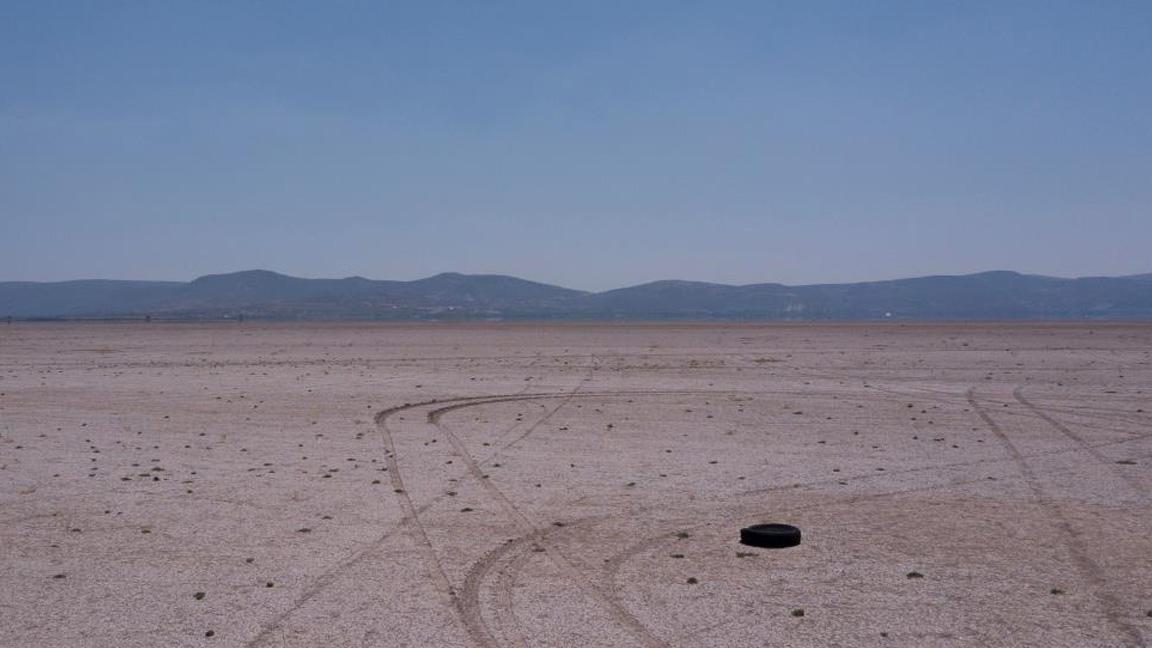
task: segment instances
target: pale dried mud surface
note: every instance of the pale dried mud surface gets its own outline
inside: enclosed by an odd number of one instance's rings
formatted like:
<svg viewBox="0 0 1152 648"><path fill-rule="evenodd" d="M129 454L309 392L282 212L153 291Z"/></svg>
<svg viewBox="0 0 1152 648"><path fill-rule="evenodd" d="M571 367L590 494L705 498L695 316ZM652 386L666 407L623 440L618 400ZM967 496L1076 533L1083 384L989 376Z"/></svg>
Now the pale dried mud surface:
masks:
<svg viewBox="0 0 1152 648"><path fill-rule="evenodd" d="M1152 635L1152 325L1111 323L753 324L26 324L0 325L0 644L7 647L106 646L476 646L693 646L1146 646ZM739 546L739 527L758 522L788 522L804 529L803 545L780 551Z"/></svg>

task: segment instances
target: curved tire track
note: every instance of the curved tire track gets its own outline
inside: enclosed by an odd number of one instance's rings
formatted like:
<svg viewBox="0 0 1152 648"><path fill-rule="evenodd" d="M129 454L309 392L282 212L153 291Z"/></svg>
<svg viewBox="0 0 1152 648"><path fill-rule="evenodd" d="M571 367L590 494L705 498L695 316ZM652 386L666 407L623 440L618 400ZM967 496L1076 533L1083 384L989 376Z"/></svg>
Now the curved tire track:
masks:
<svg viewBox="0 0 1152 648"><path fill-rule="evenodd" d="M471 454L462 440L449 426L443 425L441 418L446 412L461 409L459 404L431 411L427 414L427 420L443 432L459 455L463 458L469 473L499 506L508 518L518 526L526 537L535 536L545 551L546 556L587 596L598 603L616 622L634 638L650 648L666 648L669 644L658 637L615 599L607 594L584 573L575 564L548 536L539 533L537 524L522 511L483 473L479 464ZM580 385L567 394L551 396L555 398L564 398L564 404L574 398ZM513 399L494 399L480 404L506 402ZM487 639L491 635L480 635L473 637ZM555 413L554 409L548 416Z"/></svg>
<svg viewBox="0 0 1152 648"><path fill-rule="evenodd" d="M512 401L563 398L566 404L574 398L731 394L732 390L630 390L624 391L537 395L528 394L477 399L452 404L429 412L427 421L438 425L451 439L453 435L440 424L444 414L475 406ZM750 495L837 483L846 480L872 480L890 478L904 474L960 467L1012 462L1018 464L1028 458L1077 452L1083 449L1066 449L1046 451L1025 456L1015 451L1015 446L1011 446L1009 457L927 466L898 471L889 471L883 474L870 473L788 484L739 493L738 495ZM670 539L677 531L701 528L709 523L699 523L689 526L677 525L670 530L644 539L609 558L602 569L601 589L615 601L618 591L616 576L629 560ZM817 506L833 506L839 504L852 504L867 500L956 487L986 481L986 476L975 479L957 479L943 483L855 496L841 502L822 504ZM1128 443L1149 438L1151 433L1134 438L1097 444L1094 448ZM492 487L490 480L486 479L477 462L473 477L486 487ZM1027 482L1037 476L1029 467L1028 473L1022 473L1020 478ZM893 390L882 390L896 396L895 400L902 400L910 396ZM791 512L810 510L810 506L785 509ZM985 411L978 405L973 409L979 414ZM948 399L941 394L931 394L942 400ZM465 453L462 442L457 452ZM995 434L997 428L988 427ZM986 425L990 422L982 417ZM555 408L547 416L554 414Z"/></svg>

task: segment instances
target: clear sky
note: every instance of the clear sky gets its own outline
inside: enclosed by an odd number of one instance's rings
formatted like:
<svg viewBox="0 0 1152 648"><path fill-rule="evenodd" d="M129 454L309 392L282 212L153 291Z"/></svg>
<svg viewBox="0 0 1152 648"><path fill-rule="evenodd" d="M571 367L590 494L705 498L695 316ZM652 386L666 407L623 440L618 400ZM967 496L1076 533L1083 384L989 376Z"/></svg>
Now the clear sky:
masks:
<svg viewBox="0 0 1152 648"><path fill-rule="evenodd" d="M410 279L445 271L506 273L583 289L604 289L667 277L739 283L816 283L1003 269L1068 276L1152 272L1152 1L1082 1L654 2L633 1L163 2L0 0L0 280L95 278L187 279L206 273L262 267L301 276Z"/></svg>

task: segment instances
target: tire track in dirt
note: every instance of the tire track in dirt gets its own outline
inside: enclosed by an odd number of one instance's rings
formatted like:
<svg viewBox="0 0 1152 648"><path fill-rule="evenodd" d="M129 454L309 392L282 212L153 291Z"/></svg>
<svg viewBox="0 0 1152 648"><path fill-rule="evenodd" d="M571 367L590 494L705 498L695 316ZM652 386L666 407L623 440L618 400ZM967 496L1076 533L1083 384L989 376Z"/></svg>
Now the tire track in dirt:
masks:
<svg viewBox="0 0 1152 648"><path fill-rule="evenodd" d="M619 573L629 561L646 553L653 552L661 546L673 540L680 532L693 532L713 525L714 521L669 525L667 530L657 535L644 538L607 559L602 569L602 585L616 597L620 596ZM985 482L986 477L979 478L955 479L947 482L881 492L860 494L837 501L795 506L776 507L769 512L773 515L802 513L817 510L856 505L862 502L916 493L931 492ZM734 507L713 516L719 520L744 512ZM737 616L714 624L720 626L744 618L744 612ZM685 636L691 636L710 630L706 627L690 631ZM1000 481L1025 480L1025 475L1018 475L1012 478L999 478ZM632 510L631 515L640 515L652 507ZM790 485L772 489L781 491L794 490L794 486ZM1144 646L1141 642L1135 646Z"/></svg>
<svg viewBox="0 0 1152 648"><path fill-rule="evenodd" d="M385 454L390 480L394 493L398 494L404 515L400 524L412 526L416 533L416 539L425 558L432 567L432 575L439 589L454 600L456 594L448 579L441 563L437 557L414 504L406 489L400 470L394 440L385 418L378 419L377 426L381 433L381 439Z"/></svg>
<svg viewBox="0 0 1152 648"><path fill-rule="evenodd" d="M405 507L405 516L390 529L364 547L355 551L330 569L313 580L301 596L294 600L290 606L275 616L272 621L263 625L257 635L244 644L244 648L256 648L265 644L290 616L305 606L323 591L332 585L345 572L361 562L395 536L396 532L408 523L409 510ZM374 420L378 430L386 418L409 409L440 403L483 398L484 396L435 399L414 403L407 403L382 410L375 415ZM403 489L403 481L394 477L399 473L393 466L394 461L393 452L387 450L390 438L385 443L386 448L385 453L393 489ZM423 513L441 498L439 497L414 510L413 513Z"/></svg>
<svg viewBox="0 0 1152 648"><path fill-rule="evenodd" d="M484 629L482 618L472 616L450 580L429 538L420 514L433 503L417 508L405 487L392 432L388 425L388 418L403 411L444 403L461 403L492 400L492 397L457 397L446 399L438 399L388 408L377 413L374 420L379 431L393 492L397 494L404 514L399 525L409 527L434 580L437 587L447 598L448 605L455 610L468 635L483 648L498 648L499 644ZM527 396L546 397L557 396L549 393L527 394L528 384L516 394L498 396L496 400L523 400ZM466 461L469 471L477 470L474 459L467 450L453 443L455 450ZM571 393L578 391L583 382L578 383ZM539 353L530 365L534 365L540 358ZM589 376L594 368L593 363L589 368ZM591 356L594 364L596 356Z"/></svg>
<svg viewBox="0 0 1152 648"><path fill-rule="evenodd" d="M669 645L654 634L614 598L608 595L583 572L579 570L573 561L547 536L538 533L536 524L507 497L485 474L460 437L448 426L440 421L445 411L436 411L428 413L428 421L442 431L465 462L470 474L499 506L507 517L517 525L526 537L535 534L546 555L585 595L594 600L626 631L645 646L664 648ZM568 395L568 400L574 397L580 385ZM479 610L469 612L479 615ZM460 408L452 406L449 411Z"/></svg>
<svg viewBox="0 0 1152 648"><path fill-rule="evenodd" d="M514 591L520 574L531 555L528 551L521 550L513 554L507 564L501 565L496 575L497 582L494 587L496 594L494 608L497 623L513 641L524 641L524 627L515 611Z"/></svg>
<svg viewBox="0 0 1152 648"><path fill-rule="evenodd" d="M481 465L486 465L517 445L536 431L542 425L552 418L557 412L569 403L575 395L574 393L567 398L562 399L560 403L550 410L545 407L545 413L531 425L527 427L524 431L508 441L501 443L499 448L490 453L488 456L478 462ZM502 435L503 438L508 435Z"/></svg>
<svg viewBox="0 0 1152 648"><path fill-rule="evenodd" d="M715 396L732 394L732 390L623 390L608 392L592 392L578 393L574 390L566 395L533 395L501 396L483 400L478 399L455 403L429 411L426 416L427 421L443 431L459 454L467 460L467 450L460 439L441 422L446 414L471 407L499 403L541 399L563 399L562 403L533 425L534 430L574 398L594 398L693 395ZM519 512L507 497L502 499L502 495L479 469L483 462L473 460L468 466L470 474L486 489L496 489L495 497L510 518L516 519ZM469 614L475 616L467 622L480 640L490 640L493 633L482 620L478 598L479 582L474 587L477 600L472 601L473 592L469 592ZM530 430L499 451L490 456L485 462L525 437ZM792 395L812 396L811 391L805 390ZM619 606L616 597L609 595L609 600ZM790 484L778 490L795 488L797 484ZM554 547L549 557L555 558L557 552ZM531 522L522 517L522 523L530 526ZM617 567L624 561L618 558L615 562ZM579 574L579 570L569 562L569 566ZM598 586L588 578L588 582L593 588ZM633 616L620 606L626 616ZM510 609L504 612L509 615L515 615ZM479 563L482 568L487 566L483 563ZM939 468L931 467L923 470Z"/></svg>
<svg viewBox="0 0 1152 648"><path fill-rule="evenodd" d="M451 412L475 406L529 400L563 399L567 402L574 398L641 396L712 395L729 395L735 393L744 393L730 390L620 390L608 392L584 392L576 394L570 393L539 393L502 395L487 397L480 397L463 402L456 403L427 412L427 422L434 424L438 423L441 417ZM764 392L751 392L759 394Z"/></svg>
<svg viewBox="0 0 1152 648"><path fill-rule="evenodd" d="M515 560L518 555L523 553L535 537L535 533L530 533L504 543L490 551L473 564L466 573L461 595L461 616L470 636L479 643L486 646L499 646L504 644L497 637L496 633L484 618L481 602L481 589L490 571L503 563ZM516 628L509 628L509 623L502 623L503 629L502 635L510 638L512 644L524 648L527 644ZM498 617L506 617L513 612L510 600L501 602L499 606Z"/></svg>
<svg viewBox="0 0 1152 648"><path fill-rule="evenodd" d="M497 403L537 399L564 398L564 402L550 412L545 418L549 418L573 398L695 395L715 396L732 394L732 390L622 390L610 392L589 392L578 394L539 396L535 395L507 396L457 403L429 411L426 419L431 423L439 425L442 417L448 413L471 407ZM796 483L741 493L738 495L761 494L765 492L791 490L800 487L831 484L850 479L875 479L894 476L898 474L894 471L881 475L870 473L854 476L842 476L837 478L804 483ZM642 553L645 547L674 535L677 531L669 531L634 545L621 554L608 559L606 566L608 572L618 571L630 556ZM936 465L898 472L899 474L932 470L939 470L942 466ZM473 475L485 486L491 485L482 473L477 472ZM997 460L984 460L980 462L965 462L956 465L969 465L973 463L985 463ZM792 394L812 396L810 389ZM910 492L923 489L909 489L893 493ZM968 480L960 483L971 483L983 480ZM872 494L854 499L877 496ZM907 395L896 394L902 398ZM681 525L676 529L684 530ZM543 419L536 424L544 423ZM947 484L940 487L955 485Z"/></svg>
<svg viewBox="0 0 1152 648"><path fill-rule="evenodd" d="M262 624L260 632L252 639L244 644L245 648L255 648L264 644L272 635L292 615L306 605L324 590L331 586L342 574L365 559L395 535L396 530L409 522L409 511L405 508L405 516L392 528L367 545L359 549L313 580L301 596L294 600L290 606L275 616L271 622ZM449 403L496 398L508 398L523 397L530 386L526 385L519 392L500 395L487 395L443 398L404 404L387 408L377 413L373 419L378 427L389 417L408 410L440 403ZM411 511L411 518L421 514L445 498L447 494L440 494ZM544 356L538 352L527 366L531 368L537 366ZM398 487L396 478L389 477L393 487L403 489L402 482ZM397 470L390 466L389 471L394 475L399 474ZM538 396L551 396L551 393L539 393Z"/></svg>
<svg viewBox="0 0 1152 648"><path fill-rule="evenodd" d="M1112 410L1113 414L1102 413L1098 410L1079 409L1046 405L1041 409L1050 416L1059 415L1076 419L1085 419L1089 422L1080 422L1075 425L1082 427L1090 426L1098 430L1133 436L1139 436L1144 433L1130 428L1146 428L1152 422L1152 418L1138 418L1143 415L1126 416L1121 410ZM1044 420L1039 414L1027 408L1019 408L1013 411L1000 411L1005 415ZM1004 405L1004 402L996 401L997 405ZM1120 425L1126 427L1114 427Z"/></svg>
<svg viewBox="0 0 1152 648"><path fill-rule="evenodd" d="M290 606L276 615L271 622L263 624L259 633L243 645L246 648L256 648L266 643L288 618L306 605L324 590L331 586L342 574L364 560L395 536L397 531L408 524L410 517L423 513L447 496L440 495L410 511L402 504L405 514L393 527L374 540L349 555L327 571L314 579L301 596L294 600ZM374 420L378 428L389 417L408 410L435 404L481 399L493 397L487 396L455 397L408 403L388 408L377 413ZM398 473L389 460L388 468L392 489L403 488L403 481L392 476ZM388 443L386 441L386 459L393 459L393 453L387 450ZM505 398L523 394L506 394Z"/></svg>
<svg viewBox="0 0 1152 648"><path fill-rule="evenodd" d="M473 628L476 634L486 636L488 640L498 645L503 645L497 635L507 638L516 646L526 646L527 642L522 634L519 621L514 609L512 590L518 575L533 553L542 553L546 551L540 544L541 539L560 530L560 528L536 530L509 540L490 551L471 565L465 576L461 594L464 610L468 612L465 623ZM494 570L501 581L494 586L496 602L492 609L499 627L494 629L484 618L481 593ZM564 527L569 531L587 526L587 520Z"/></svg>
<svg viewBox="0 0 1152 648"><path fill-rule="evenodd" d="M1133 438L1096 444L1083 443L1082 448L1044 451L1027 455L1016 453L1007 458L995 458L935 465L876 474L845 475L837 478L787 484L742 492L737 495L751 495L785 491L815 486L828 485L845 481L884 480L906 474L962 467L978 466L1009 462L1018 463L1022 459L1073 453L1088 449L1098 458L1103 457L1097 448L1125 444L1152 438L1152 434L1141 434ZM691 531L708 526L712 523L702 523L694 525L676 525L659 534L642 539L607 559L602 569L604 586L615 594L619 593L618 574L626 563L637 556L654 550L675 537L678 532ZM823 503L819 505L785 508L785 512L796 513L822 508L854 504L866 500L897 496L910 493L942 490L985 481L986 477L977 479L960 479L938 484L854 496L838 502ZM930 391L919 394L941 402L952 400L952 395L941 392ZM897 396L900 400L912 396L893 389L877 388L881 391ZM637 509L633 514L641 514L646 509ZM1027 480L1027 476L1022 473L1018 479ZM772 513L779 513L781 509L774 509ZM815 376L827 379L831 376ZM984 419L986 425L990 422Z"/></svg>
<svg viewBox="0 0 1152 648"><path fill-rule="evenodd" d="M619 572L628 561L640 555L654 550L663 544L671 541L681 532L696 531L713 525L714 521L683 525L677 525L674 529L637 542L606 561L603 576L608 586L614 594L619 595L620 589L618 582ZM933 484L876 493L867 493L853 496L838 501L772 508L771 515L794 514L817 510L856 505L861 502L898 496L912 493L927 492L984 482L986 478L952 480L941 484ZM745 617L745 612L738 615L715 623L709 626L688 631L686 637L698 635L711 629L737 621ZM757 514L747 514L744 509L730 508L712 517L723 520L741 513L755 518ZM792 487L781 487L777 490L792 490ZM765 517L767 512L758 516Z"/></svg>
<svg viewBox="0 0 1152 648"><path fill-rule="evenodd" d="M844 475L833 478L803 482L796 482L788 484L744 491L736 495L752 495L791 489L827 485L849 480L862 481L883 480L892 477L944 469L983 466L1016 461L1012 456L1005 458L990 458L931 465L905 469L889 470L882 473L865 473L854 475ZM1032 453L1021 456L1026 459L1072 454L1083 452L1082 448L1063 448ZM1152 437L1152 433L1146 433L1135 437L1113 441L1103 442L1090 447L1099 448L1123 445L1146 440Z"/></svg>
<svg viewBox="0 0 1152 648"><path fill-rule="evenodd" d="M484 647L505 645L484 617L481 601L481 589L490 571L506 560L518 570L526 546L542 538L544 531L533 530L493 549L471 565L465 575L458 609L465 628L474 641ZM507 579L497 589L495 613L502 630L501 636L520 648L527 646L516 622L511 589L514 576L502 570ZM450 406L427 412L426 421L446 433L456 452L465 461L466 471L476 477L480 466L454 434L439 424L440 418L445 412L461 408ZM595 365L590 362L588 375L570 391L555 408L548 410L512 442L503 444L489 459L531 433L571 400L581 387L583 382L589 380ZM532 397L518 398L499 397L473 404L530 400ZM517 427L512 425L503 437ZM481 479L481 486L489 486Z"/></svg>
<svg viewBox="0 0 1152 648"><path fill-rule="evenodd" d="M395 535L396 529L384 534L368 545L352 554L315 580L305 593L270 623L264 625L260 633L244 645L248 648L255 648L264 644L285 620L329 586L345 571L360 563ZM678 525L671 526L669 530L635 543L609 558L602 569L604 587L616 592L618 588L616 584L617 574L628 561L672 539L678 531L698 529L706 525ZM847 475L837 478L790 484L741 492L739 496L759 494L832 484L842 480L873 480L909 473L1010 461L1006 458L953 463L878 474ZM842 503L854 503L869 498L878 498L966 485L979 482L984 479L954 480L947 483L853 497ZM518 561L529 556L522 542L504 551L509 554L513 548L521 550L509 564L509 572L516 572ZM1079 452L1074 449L1062 449L1024 455L1026 459ZM1093 447L1107 447L1152 438L1152 434L1145 434L1137 439L1128 439L1097 444ZM419 506L416 512L423 513L446 496L442 495ZM478 562L471 569L484 571L478 578L483 578L492 567ZM445 399L411 406L415 407L449 400ZM649 509L638 509L634 513L639 514ZM515 614L508 611L502 611L504 615ZM828 503L829 507L840 503ZM787 509L792 513L800 510Z"/></svg>
<svg viewBox="0 0 1152 648"><path fill-rule="evenodd" d="M1040 479L1032 466L1022 454L1006 432L978 402L974 387L967 391L967 399L973 410L1009 453L1031 491L1034 499L1045 511L1050 520L1050 524L1063 536L1063 542L1076 568L1092 587L1106 621L1123 637L1125 646L1136 648L1145 648L1146 644L1139 629L1131 624L1119 613L1121 602L1109 591L1106 577L1103 570L1090 556L1087 549L1059 504L1048 496Z"/></svg>
<svg viewBox="0 0 1152 648"><path fill-rule="evenodd" d="M940 464L878 474L872 473L839 476L835 478L788 484L742 492L737 495L750 495L792 490L799 488L833 484L849 480L881 480L911 473L1017 461L1013 457ZM710 523L691 526L677 525L674 529L643 540L608 559L602 571L601 587L616 599L617 592L615 581L616 575L628 560L670 539L679 531L701 528ZM951 488L985 481L987 476L975 479L959 479L943 483L855 496L841 502L822 504L818 506L832 506L906 494ZM603 397L732 394L730 390L630 390L613 392L589 392L570 396L565 399ZM455 404L429 412L428 421L439 424L444 414L469 407L520 400L561 398L565 395L523 395L496 397L485 400L474 400ZM1079 449L1060 449L1031 454L1027 457L1034 457L1079 452ZM1097 444L1101 447L1128 443L1149 438L1151 433L1135 438ZM893 390L883 390L895 396L894 401L902 401L911 395ZM786 510L799 513L812 507ZM942 394L933 394L935 400L945 400ZM487 482L482 473L477 473L482 484Z"/></svg>
<svg viewBox="0 0 1152 648"><path fill-rule="evenodd" d="M851 505L866 501L915 493L929 492L986 482L988 477L954 479L945 482L899 489L853 495L837 501L772 509L772 514L787 513L799 513L845 505ZM995 459L938 466L928 466L899 472L891 471L884 474L869 473L832 479L786 484L736 493L736 496L759 495L775 492L790 492L815 486L831 485L841 481L883 479L904 474L971 465L978 463L1012 461L1009 459ZM612 573L619 571L629 559L674 538L678 532L691 531L710 526L713 521L700 523L668 525L667 530L641 540L606 560L603 572ZM723 509L714 509L716 519L723 519L747 510L746 505L733 505ZM654 509L652 507L641 507L633 510L630 514L635 516ZM1012 478L999 477L999 481L1024 478L1019 476Z"/></svg>
<svg viewBox="0 0 1152 648"><path fill-rule="evenodd" d="M525 393L528 387L517 393L432 399L415 403L407 403L380 411L376 416L377 427L390 416L401 412L432 405L449 404L436 411L435 421L450 411L493 403L543 399L564 399L566 403L577 397L574 392L559 394L552 392ZM272 623L266 624L258 636L245 645L252 648L259 646L289 617L329 586L345 571L361 561L395 535L395 529L386 533L318 578L312 587L288 609L280 614ZM907 472L937 470L942 468L993 463L1010 459L987 459L974 462L961 462L939 466L929 466L881 475L867 474L774 487L741 493L743 495L830 484L843 480L880 479ZM579 394L579 398L637 396L720 395L736 393L731 390L629 390L606 392L588 392ZM418 507L412 508L405 507L405 517L396 526L409 524L409 518L424 512L446 496L441 495ZM1098 448L1146 439L1152 434L1145 434L1135 438L1099 444ZM613 557L608 564L614 573L627 561L626 557ZM389 472L396 476L399 472L392 464L395 459L394 452L387 449L392 444L386 443L386 450L389 454ZM640 545L649 545L650 541L643 541L634 548L627 549L621 554L636 555L644 552ZM1033 454L1028 457L1075 452L1075 450L1059 450ZM501 447L483 462L489 462L511 445ZM393 479L393 487L403 489L403 479ZM883 390L898 397L908 397L912 394L901 394L893 390ZM545 413L545 418L551 418L562 405ZM674 531L652 538L657 544L661 537L674 535ZM911 491L907 490L869 496L895 495ZM788 395L812 395L810 391L799 391ZM934 486L943 488L961 484L957 482ZM546 421L538 420L532 427L538 427ZM455 603L455 596L449 593L449 598ZM522 435L511 443L522 441ZM445 591L452 591L450 584Z"/></svg>
<svg viewBox="0 0 1152 648"><path fill-rule="evenodd" d="M693 532L713 525L715 520L700 522L670 526L672 529L644 539L628 547L605 561L601 576L605 587L615 596L619 597L621 590L619 583L619 573L628 562L640 555L654 551L662 545L673 540L680 532ZM773 515L800 513L823 509L855 505L865 501L880 499L913 493L926 492L984 482L985 478L953 480L942 484L935 484L883 492L861 494L837 501L794 506L776 507L769 512ZM739 514L744 514L745 509L730 508L714 515L716 519L726 519ZM710 629L706 627L688 631L687 636L697 635ZM743 613L715 625L723 625L744 617ZM648 509L639 509L633 514L639 514ZM768 512L758 515L765 518ZM747 514L749 518L758 514ZM793 490L783 487L779 490Z"/></svg>
<svg viewBox="0 0 1152 648"><path fill-rule="evenodd" d="M1069 408L1053 407L1045 407L1045 411L1051 413L1122 425L1144 427L1152 426L1152 418L1145 415L1138 415L1126 416L1122 413L1107 414ZM1111 427L1107 430L1125 434L1140 434L1130 430Z"/></svg>
<svg viewBox="0 0 1152 648"><path fill-rule="evenodd" d="M1022 387L1017 386L1013 391L1013 397L1050 426L1072 441L1080 448L1089 454L1102 465L1106 466L1119 477L1143 500L1149 500L1149 491L1146 485L1126 472L1117 468L1116 463L1101 452L1077 433L1034 404L1024 396Z"/></svg>
<svg viewBox="0 0 1152 648"><path fill-rule="evenodd" d="M498 396L487 399L456 403L429 411L426 416L428 423L435 425L445 433L459 455L465 458L467 469L485 489L494 487L478 469L524 439L575 398L650 395L716 394L715 390L703 391L664 391L579 393L579 386L565 394ZM469 460L470 455L457 436L440 423L445 414L470 407L518 401L561 399L560 403L549 410L524 432L481 461ZM517 625L507 621L515 619L510 586L527 555L526 545L542 538L542 531L534 530L497 548L472 565L467 574L461 599L461 612L465 625L473 639L484 645L499 645L496 634L484 619L480 598L480 591L485 579L494 566L516 549L516 554L509 562L505 576L507 583L497 589L495 614L506 626ZM502 506L512 519L520 517L523 524L532 525L501 493L497 497L502 499ZM504 634L513 636L517 646L524 644L515 627L510 630L506 628ZM558 558L555 546L550 557L554 562ZM549 550L536 544L544 553Z"/></svg>
<svg viewBox="0 0 1152 648"><path fill-rule="evenodd" d="M1022 397L1022 387L1018 386L1013 392L1014 398L1029 409L1033 414L1051 425L1077 443L1083 451L1087 451L1103 464L1108 464L1138 493L1145 499L1150 499L1147 486L1115 468L1114 463L1101 453L1098 448L1118 445L1132 441L1137 441L1152 437L1152 434L1127 431L1116 432L1129 435L1133 438L1117 442L1109 442L1092 445L1060 423ZM869 383L862 378L835 374L805 372L804 376L831 379L839 378L861 380L865 387L893 395L899 400L921 396L941 403L950 404L957 399L966 398L967 395L959 395L938 390L918 389L915 394L901 391L896 389L880 387ZM945 464L939 467L948 467L994 463L1001 460L992 459L950 464ZM1027 455L1028 458L1075 452L1075 450L1057 450ZM901 474L925 469L910 469L905 471L890 471L890 474ZM861 478L883 477L883 475L874 476L866 475Z"/></svg>
<svg viewBox="0 0 1152 648"><path fill-rule="evenodd" d="M355 551L326 572L313 580L302 596L298 598L287 608L279 613L269 623L263 624L257 635L243 644L244 648L256 648L265 644L290 616L307 604L323 591L329 587L348 570L363 561L376 550L380 548L395 535L397 530L393 529L385 533L365 547Z"/></svg>

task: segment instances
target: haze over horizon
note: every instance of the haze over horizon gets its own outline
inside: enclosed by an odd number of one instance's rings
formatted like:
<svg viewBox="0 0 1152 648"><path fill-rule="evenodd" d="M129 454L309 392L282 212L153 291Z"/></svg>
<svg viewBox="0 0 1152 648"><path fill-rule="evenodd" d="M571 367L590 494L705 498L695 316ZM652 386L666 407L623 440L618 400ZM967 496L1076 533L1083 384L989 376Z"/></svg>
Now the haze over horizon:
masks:
<svg viewBox="0 0 1152 648"><path fill-rule="evenodd" d="M296 276L412 280L446 271L504 274L593 292L665 279L790 285L863 281L1004 269L1064 277L1147 273L1152 226L1152 4L1084 2L971 2L951 7L902 1L867 7L843 1L792 5L655 3L552 5L538 3L371 5L346 2L266 4L8 3L0 18L0 281L102 278L186 281L205 274L264 268Z"/></svg>
<svg viewBox="0 0 1152 648"><path fill-rule="evenodd" d="M1101 278L1152 277L1152 272L1139 272L1113 276L1096 274L1077 276L1064 276L1035 273L1021 273L1015 270L1001 268L982 270L969 273L929 273L925 275L870 278L841 282L823 282L791 283L776 281L769 278L746 282L718 282L685 277L671 276L629 284L612 285L600 289L592 290L540 280L534 277L504 273L464 273L448 270L418 277L381 277L347 274L329 276L287 273L267 268L245 268L206 273L192 277L162 278L140 277L74 277L57 280L8 280L0 277L0 284L18 282L43 283L47 284L78 281L83 282L108 280L117 281L164 282L187 283L208 278L225 277L238 277L243 275L267 273L295 279L318 280L366 279L372 281L389 281L410 282L452 275L468 277L505 277L590 293L596 293L668 281L678 282L712 284L737 287L770 284L791 286L844 285L905 281L937 277L968 277L987 274L1004 273L1058 279L1082 279Z"/></svg>

